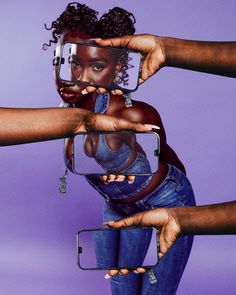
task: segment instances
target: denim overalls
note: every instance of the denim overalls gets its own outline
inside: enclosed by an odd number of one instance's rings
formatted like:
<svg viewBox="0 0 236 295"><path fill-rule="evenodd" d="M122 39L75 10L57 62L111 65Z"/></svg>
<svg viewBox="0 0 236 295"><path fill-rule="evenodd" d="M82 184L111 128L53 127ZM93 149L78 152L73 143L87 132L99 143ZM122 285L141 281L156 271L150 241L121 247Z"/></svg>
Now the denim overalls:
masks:
<svg viewBox="0 0 236 295"><path fill-rule="evenodd" d="M133 196L137 194L145 188L149 183L151 179L151 168L146 156L139 152L137 152L137 156L130 166L123 170L118 168L123 165L129 160L131 152L130 148L127 144L123 144L119 150L115 151L110 149L106 141L104 134L100 134L98 140L97 149L94 158L104 169L109 175L109 171L115 170L120 172L120 174L124 173L128 173L130 174L142 171L142 173L146 173L150 175L142 175L136 176L134 181L132 185L126 181L122 182L113 182L108 185L104 183L101 179L99 175L90 175L86 176L87 181L107 200L112 199L118 199L127 198L132 195ZM109 106L109 94L99 94L96 99L94 112L104 114Z"/></svg>

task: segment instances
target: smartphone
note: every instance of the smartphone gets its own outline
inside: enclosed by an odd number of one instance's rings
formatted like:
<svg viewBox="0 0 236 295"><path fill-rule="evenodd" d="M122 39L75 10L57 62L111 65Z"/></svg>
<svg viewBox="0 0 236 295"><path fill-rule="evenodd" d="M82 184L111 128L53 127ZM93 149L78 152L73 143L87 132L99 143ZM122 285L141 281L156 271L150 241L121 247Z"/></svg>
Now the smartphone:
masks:
<svg viewBox="0 0 236 295"><path fill-rule="evenodd" d="M73 138L65 141L65 151L66 161L70 163L72 172L78 175L87 175L98 174L102 175L106 174L139 175L151 175L157 171L159 167L160 143L160 139L158 134L154 132L134 132L122 131L120 132L96 132L80 133Z"/></svg>
<svg viewBox="0 0 236 295"><path fill-rule="evenodd" d="M79 268L83 270L93 270L116 269L126 268L127 269L133 270L138 267L142 267L148 269L154 267L158 262L158 237L156 228L138 227L131 227L133 228L113 229L109 228L87 229L79 231L77 235L77 260Z"/></svg>
<svg viewBox="0 0 236 295"><path fill-rule="evenodd" d="M95 44L87 43L81 43L65 42L60 48L55 51L58 56L59 54L59 78L63 81L88 86L102 87L110 90L115 89L119 89L125 92L135 91L137 88L141 65L141 54L137 52L128 50L124 48L104 47Z"/></svg>

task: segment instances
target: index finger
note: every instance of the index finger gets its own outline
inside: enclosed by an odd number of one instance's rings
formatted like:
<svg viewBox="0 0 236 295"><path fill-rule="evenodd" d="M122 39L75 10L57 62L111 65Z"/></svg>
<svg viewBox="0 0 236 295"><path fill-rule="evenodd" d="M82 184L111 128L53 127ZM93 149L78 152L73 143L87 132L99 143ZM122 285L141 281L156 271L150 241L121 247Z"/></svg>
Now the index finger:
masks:
<svg viewBox="0 0 236 295"><path fill-rule="evenodd" d="M114 221L107 222L104 224L106 224L110 227L115 228L119 228L130 227L136 225L140 225L140 223L142 219L143 214L142 213L139 213L135 214L126 218L121 219Z"/></svg>

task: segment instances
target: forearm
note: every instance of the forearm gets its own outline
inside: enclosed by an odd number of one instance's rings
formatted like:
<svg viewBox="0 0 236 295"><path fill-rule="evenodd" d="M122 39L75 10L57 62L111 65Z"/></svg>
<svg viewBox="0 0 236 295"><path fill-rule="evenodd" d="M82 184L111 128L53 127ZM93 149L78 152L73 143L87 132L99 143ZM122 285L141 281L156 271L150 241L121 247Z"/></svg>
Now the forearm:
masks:
<svg viewBox="0 0 236 295"><path fill-rule="evenodd" d="M185 207L173 208L173 215L179 225L181 229L181 234L236 234L236 201L232 202L211 205L192 207Z"/></svg>
<svg viewBox="0 0 236 295"><path fill-rule="evenodd" d="M0 146L17 144L30 142L41 141L73 136L75 129L78 129L79 125L83 123L85 116L91 112L79 109L62 109L56 108L34 109L24 109L4 108L0 108Z"/></svg>
<svg viewBox="0 0 236 295"><path fill-rule="evenodd" d="M165 65L168 66L176 67L198 71L211 73L221 75L232 77L236 77L236 42L218 42L196 41L187 40L172 38L165 37L161 37L162 44L164 44L165 60L166 60Z"/></svg>

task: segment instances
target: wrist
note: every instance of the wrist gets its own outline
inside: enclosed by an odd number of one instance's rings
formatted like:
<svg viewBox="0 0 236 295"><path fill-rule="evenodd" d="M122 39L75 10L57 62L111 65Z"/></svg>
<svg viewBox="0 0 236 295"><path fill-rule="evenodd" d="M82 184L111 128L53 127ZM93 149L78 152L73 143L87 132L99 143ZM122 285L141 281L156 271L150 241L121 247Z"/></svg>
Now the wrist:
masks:
<svg viewBox="0 0 236 295"><path fill-rule="evenodd" d="M174 224L176 231L176 232L178 235L178 237L183 234L183 226L181 222L181 218L179 213L179 209L182 209L182 207L180 208L171 208L169 209L168 207L169 213L169 221L171 218L171 223Z"/></svg>
<svg viewBox="0 0 236 295"><path fill-rule="evenodd" d="M175 66L177 59L178 61L179 51L179 43L182 40L170 37L160 37L162 45L165 58L165 66Z"/></svg>
<svg viewBox="0 0 236 295"><path fill-rule="evenodd" d="M156 48L157 51L159 51L159 58L160 64L160 68L167 66L167 60L166 43L167 41L166 40L167 38L165 37L155 36Z"/></svg>
<svg viewBox="0 0 236 295"><path fill-rule="evenodd" d="M73 131L74 136L75 135L80 132L84 132L88 131L91 127L92 115L94 114L91 112L86 110L78 109L77 114L76 121L76 125Z"/></svg>

